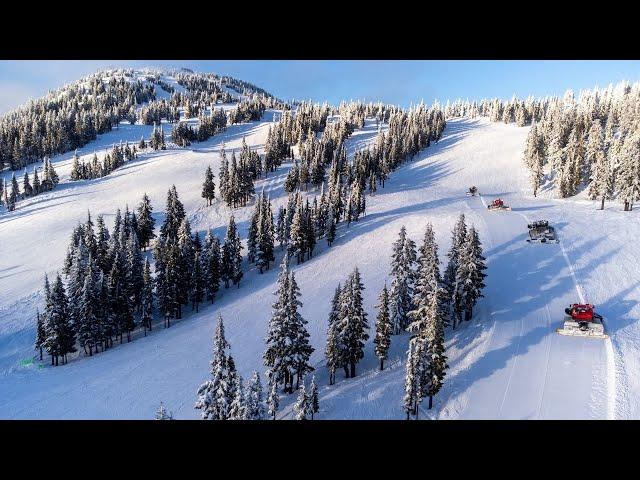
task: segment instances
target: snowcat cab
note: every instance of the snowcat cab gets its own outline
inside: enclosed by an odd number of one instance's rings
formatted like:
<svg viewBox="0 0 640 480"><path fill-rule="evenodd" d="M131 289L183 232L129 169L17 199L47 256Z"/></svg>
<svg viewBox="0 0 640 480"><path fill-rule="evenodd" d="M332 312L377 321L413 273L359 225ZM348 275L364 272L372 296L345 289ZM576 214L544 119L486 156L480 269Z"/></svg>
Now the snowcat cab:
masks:
<svg viewBox="0 0 640 480"><path fill-rule="evenodd" d="M505 204L502 199L498 198L494 200L493 199L492 203L487 206L488 210L491 211L507 210L511 210L511 207Z"/></svg>
<svg viewBox="0 0 640 480"><path fill-rule="evenodd" d="M566 317L562 328L556 329L559 334L571 336L581 336L606 339L608 335L604 333L604 326L603 317L595 312L595 307L591 304L571 304L565 311Z"/></svg>
<svg viewBox="0 0 640 480"><path fill-rule="evenodd" d="M533 243L558 243L558 241L554 227L550 226L546 220L539 220L528 225L529 233L530 238L526 242Z"/></svg>
<svg viewBox="0 0 640 480"><path fill-rule="evenodd" d="M477 188L476 186L472 186L469 188L469 192L468 190L467 195L474 196L475 196L477 192Z"/></svg>

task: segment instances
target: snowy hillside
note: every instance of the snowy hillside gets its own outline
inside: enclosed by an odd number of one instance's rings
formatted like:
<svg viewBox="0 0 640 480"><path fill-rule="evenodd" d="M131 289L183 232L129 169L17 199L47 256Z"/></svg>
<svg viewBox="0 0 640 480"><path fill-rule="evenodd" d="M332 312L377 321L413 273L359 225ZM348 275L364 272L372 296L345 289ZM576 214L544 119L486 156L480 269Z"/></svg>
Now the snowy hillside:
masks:
<svg viewBox="0 0 640 480"><path fill-rule="evenodd" d="M387 368L380 373L370 338L356 379L344 379L339 371L336 384L329 387L323 356L330 303L335 287L357 265L365 286L364 305L373 326L378 294L389 277L391 246L403 224L411 238L419 243L427 222L433 223L441 261L449 247L452 226L461 212L478 228L488 262L486 289L473 320L446 334L450 370L430 412L423 406L419 418L467 419L636 418L640 415L639 341L640 263L629 240L640 236L636 212L622 213L617 206L598 212L590 201L535 199L528 195L528 181L521 161L528 128L480 120L456 119L448 122L443 138L393 173L384 188L367 197L367 215L355 224L341 224L331 249L321 240L312 259L300 265L292 264L302 295L302 315L307 319L320 391L320 419L403 419L402 400L408 335L393 336ZM167 189L175 184L194 232L211 229L222 238L231 209L219 202L208 208L200 195L204 171L209 164L217 175L222 144L228 152L240 148L243 137L250 146L263 148L273 112L267 111L262 121L230 126L226 132L190 147L146 154L101 179L68 183L72 152L52 159L63 182L55 190L23 201L17 211L0 213L0 413L0 418L137 418L150 419L161 400L178 420L200 418L193 406L197 388L208 375L216 313L223 315L232 353L240 373L247 379L253 370L263 373L262 355L278 269L272 269L260 276L255 268L246 273L239 288L225 290L213 306L206 303L198 314L188 313L169 329L156 328L150 335L89 358L80 358L57 368L21 362L33 356L35 308L42 305L41 290L43 276L61 268L72 228L86 218L87 209L110 222L117 208L136 207L145 191L150 196L158 224L162 218ZM579 300L595 303L605 318L610 341L557 336L554 330L562 324L564 306ZM143 133L147 139L152 127L124 124L78 151L84 157L121 140L137 141ZM525 242L527 222L546 218L559 230L560 245L530 245ZM276 208L287 201L283 185L290 163L256 183L256 192L264 188ZM378 129L370 119L346 141L349 155L374 141ZM234 209L241 237L246 238L252 207ZM514 209L510 212L487 212L486 203L499 196ZM278 418L291 418L293 395L284 399ZM474 183L481 197L466 197L465 192ZM276 251L276 266L283 254Z"/></svg>

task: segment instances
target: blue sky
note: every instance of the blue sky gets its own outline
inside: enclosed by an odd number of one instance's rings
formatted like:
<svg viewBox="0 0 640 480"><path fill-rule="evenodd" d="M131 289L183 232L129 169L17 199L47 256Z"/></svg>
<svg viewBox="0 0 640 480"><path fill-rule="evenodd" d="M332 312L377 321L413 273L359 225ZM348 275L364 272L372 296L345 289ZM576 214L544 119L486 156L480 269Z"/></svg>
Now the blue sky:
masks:
<svg viewBox="0 0 640 480"><path fill-rule="evenodd" d="M38 97L50 90L107 66L130 66L187 67L196 70L230 75L253 83L283 99L311 99L335 104L344 99L380 100L384 102L407 106L422 99L430 103L436 99L443 100L461 98L475 99L496 97L509 98L514 94L520 97L552 95L562 95L569 87L577 93L581 89L607 85L625 79L633 82L640 80L640 61L377 61L285 61L279 60L202 61L0 61L0 114L34 97Z"/></svg>

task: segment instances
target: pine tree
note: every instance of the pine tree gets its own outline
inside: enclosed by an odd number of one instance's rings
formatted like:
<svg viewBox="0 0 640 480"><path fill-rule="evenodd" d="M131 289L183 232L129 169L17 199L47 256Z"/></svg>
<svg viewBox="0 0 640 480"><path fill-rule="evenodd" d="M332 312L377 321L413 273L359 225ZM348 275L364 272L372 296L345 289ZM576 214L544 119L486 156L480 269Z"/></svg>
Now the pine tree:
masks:
<svg viewBox="0 0 640 480"><path fill-rule="evenodd" d="M272 381L277 385L284 382L285 391L288 391L291 374L287 360L288 360L289 348L287 344L287 322L289 295L289 285L290 277L289 273L288 256L284 255L281 266L281 270L277 282L278 287L275 293L277 299L272 305L272 314L268 324L267 334L265 340L266 348L263 356L264 364L269 370Z"/></svg>
<svg viewBox="0 0 640 480"><path fill-rule="evenodd" d="M390 294L390 315L394 330L394 334L398 334L405 330L409 322L408 317L408 313L411 308L411 299L413 291L414 273L413 269L416 259L415 243L407 237L405 228L403 225L400 231L398 240L393 244L393 248L391 268L391 274L393 277Z"/></svg>
<svg viewBox="0 0 640 480"><path fill-rule="evenodd" d="M246 410L247 408L246 417L250 420L261 420L265 418L265 410L262 395L262 386L258 372L254 371L250 380L247 391L247 401Z"/></svg>
<svg viewBox="0 0 640 480"><path fill-rule="evenodd" d="M202 195L207 201L209 206L212 205L212 202L215 198L215 189L214 176L210 166L208 166L205 175L205 180L203 184Z"/></svg>
<svg viewBox="0 0 640 480"><path fill-rule="evenodd" d="M408 327L413 336L413 346L409 353L414 365L408 367L408 374L413 368L416 382L414 404L414 414L418 413L418 406L423 397L429 395L429 409L432 405L432 398L440 389L446 368L446 358L444 354L444 329L446 318L445 292L440 276L437 246L431 224L427 224L424 236L423 244L420 249L420 254L415 291L413 299L414 309L409 314L412 321ZM474 231L473 227L468 235L472 236Z"/></svg>
<svg viewBox="0 0 640 480"><path fill-rule="evenodd" d="M233 397L230 406L228 420L247 420L247 404L245 391L244 389L242 377L238 375L232 383L233 387Z"/></svg>
<svg viewBox="0 0 640 480"><path fill-rule="evenodd" d="M193 268L191 274L191 294L190 296L192 304L192 310L194 307L197 313L199 310L199 305L204 300L205 292L205 279L200 254L197 250L194 255L193 264Z"/></svg>
<svg viewBox="0 0 640 480"><path fill-rule="evenodd" d="M317 385L315 381L315 376L313 376L310 387L308 398L309 401L308 410L311 415L311 420L314 420L314 414L319 412L319 407L318 390Z"/></svg>
<svg viewBox="0 0 640 480"><path fill-rule="evenodd" d="M34 167L33 176L33 195L37 195L42 192L41 191L42 189L39 177L37 171L37 167Z"/></svg>
<svg viewBox="0 0 640 480"><path fill-rule="evenodd" d="M454 330L461 316L461 296L460 298L461 287L457 282L457 273L459 265L459 257L467 236L467 229L464 214L460 214L458 221L456 223L452 232L452 241L450 249L447 255L449 259L444 275L443 282L447 293L446 300L450 313L451 323ZM450 323L447 320L446 324Z"/></svg>
<svg viewBox="0 0 640 480"><path fill-rule="evenodd" d="M213 357L210 363L211 367L211 378L203 383L199 388L197 392L198 398L194 408L202 410L202 418L212 420L227 420L230 416L231 404L236 394L235 375L235 370L232 359L225 351L231 347L225 338L223 319L219 314L214 339Z"/></svg>
<svg viewBox="0 0 640 480"><path fill-rule="evenodd" d="M482 249L478 234L474 227L470 227L465 243L460 255L459 266L457 274L458 282L462 287L461 296L462 304L465 315L465 320L468 321L472 318L473 309L479 298L483 297L481 291L485 286L484 282L486 266L484 262L485 258L482 255Z"/></svg>
<svg viewBox="0 0 640 480"><path fill-rule="evenodd" d="M87 273L85 276L81 299L78 312L79 314L76 320L75 328L79 344L84 350L85 354L92 356L95 345L95 332L99 314L99 298L95 289L95 280L90 263L87 268Z"/></svg>
<svg viewBox="0 0 640 480"><path fill-rule="evenodd" d="M50 300L50 307L47 312L47 319L48 323L47 334L47 352L54 357L56 367L59 363L60 356L63 364L67 362L67 355L76 351L75 345L76 341L76 337L73 329L69 312L68 301L63 283L59 273L51 289Z"/></svg>
<svg viewBox="0 0 640 480"><path fill-rule="evenodd" d="M600 209L604 210L605 200L613 195L613 179L612 170L609 159L604 149L604 141L600 122L595 120L589 132L589 139L587 149L587 160L590 164L591 175L589 189L589 197L593 200L601 198L601 205Z"/></svg>
<svg viewBox="0 0 640 480"><path fill-rule="evenodd" d="M155 236L154 232L155 224L155 220L152 214L153 209L148 195L145 193L137 210L138 213L137 218L137 234L140 245L144 250L149 246L150 242Z"/></svg>
<svg viewBox="0 0 640 480"><path fill-rule="evenodd" d="M241 250L243 249L239 235L237 232L234 216L232 215L229 220L226 234L222 248L222 264L221 268L222 278L225 283L225 288L228 288L230 281L239 288L239 283L243 275L242 266L242 257Z"/></svg>
<svg viewBox="0 0 640 480"><path fill-rule="evenodd" d="M168 412L164 406L162 401L160 404L157 411L156 412L155 416L155 420L173 420L173 416L172 413Z"/></svg>
<svg viewBox="0 0 640 480"><path fill-rule="evenodd" d="M213 303L216 297L221 279L221 254L219 240L209 232L205 238L203 262L204 267L205 285L206 297Z"/></svg>
<svg viewBox="0 0 640 480"><path fill-rule="evenodd" d="M306 420L309 413L309 400L303 383L300 387L297 399L293 407L294 417L297 420Z"/></svg>
<svg viewBox="0 0 640 480"><path fill-rule="evenodd" d="M34 194L33 189L30 183L29 178L28 172L25 170L24 176L23 179L23 194L24 198L32 196Z"/></svg>
<svg viewBox="0 0 640 480"><path fill-rule="evenodd" d="M325 355L327 367L329 371L329 384L332 385L335 383L335 373L338 368L344 365L342 346L340 335L338 330L340 317L340 303L342 288L339 284L334 293L328 323L328 328L326 345L325 350Z"/></svg>
<svg viewBox="0 0 640 480"><path fill-rule="evenodd" d="M276 415L279 407L279 396L277 382L274 375L270 372L268 372L268 391L267 404L268 408L267 412L272 418L274 420L276 419Z"/></svg>
<svg viewBox="0 0 640 480"><path fill-rule="evenodd" d="M143 275L143 283L141 297L141 323L143 327L145 337L148 329L150 332L152 328L153 310L154 306L153 293L153 288L154 282L150 270L150 264L148 259L145 260Z"/></svg>
<svg viewBox="0 0 640 480"><path fill-rule="evenodd" d="M37 308L36 323L36 330L35 349L39 351L39 358L41 362L43 359L43 349L46 344L46 335L44 323L44 320L40 314L39 310Z"/></svg>
<svg viewBox="0 0 640 480"><path fill-rule="evenodd" d="M263 190L260 203L260 210L257 221L256 242L256 260L260 273L263 273L263 269L269 269L270 262L275 261L274 252L274 229L273 216L271 208L271 203L268 197L266 197Z"/></svg>
<svg viewBox="0 0 640 480"><path fill-rule="evenodd" d="M389 297L386 282L379 297L378 310L378 314L376 320L376 335L374 339L375 349L375 353L380 361L380 371L384 370L384 360L386 360L391 341L391 336L393 332L393 325L391 324L389 310Z"/></svg>
<svg viewBox="0 0 640 480"><path fill-rule="evenodd" d="M301 295L293 272L290 272L290 276L288 284L288 293L285 326L290 347L290 351L288 355L291 359L292 367L296 374L296 390L301 381L307 373L313 371L314 369L309 362L310 357L314 350L309 341L309 334L306 328L307 321L301 315L297 309L303 305L298 299Z"/></svg>
<svg viewBox="0 0 640 480"><path fill-rule="evenodd" d="M362 291L364 287L361 281L359 270L356 267L347 280L341 294L338 327L338 331L343 344L345 362L350 368L348 377L352 378L356 376L356 365L364 356L364 346L369 337L367 332L368 328L367 315L363 308Z"/></svg>

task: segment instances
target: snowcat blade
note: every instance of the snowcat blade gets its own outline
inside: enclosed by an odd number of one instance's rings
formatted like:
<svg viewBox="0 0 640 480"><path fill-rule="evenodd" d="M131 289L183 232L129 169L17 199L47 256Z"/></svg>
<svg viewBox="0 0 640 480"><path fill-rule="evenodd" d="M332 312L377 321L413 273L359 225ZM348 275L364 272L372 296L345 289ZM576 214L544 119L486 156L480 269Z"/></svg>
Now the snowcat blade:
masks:
<svg viewBox="0 0 640 480"><path fill-rule="evenodd" d="M580 323L572 320L565 320L563 327L556 330L556 332L562 335L569 336L587 337L589 338L606 339L610 337L604 332L604 327L602 323L592 322L588 322L586 328L581 328Z"/></svg>

